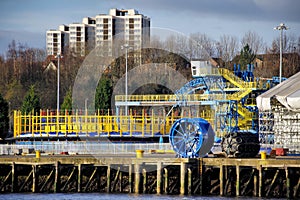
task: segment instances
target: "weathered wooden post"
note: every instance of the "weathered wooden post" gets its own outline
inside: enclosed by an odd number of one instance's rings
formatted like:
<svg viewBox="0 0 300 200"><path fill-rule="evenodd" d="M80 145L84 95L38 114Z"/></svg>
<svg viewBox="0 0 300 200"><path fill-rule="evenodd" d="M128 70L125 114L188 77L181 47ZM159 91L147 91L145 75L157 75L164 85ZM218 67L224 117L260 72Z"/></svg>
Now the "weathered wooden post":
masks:
<svg viewBox="0 0 300 200"><path fill-rule="evenodd" d="M134 172L135 170L135 193L138 194L140 193L140 179L141 181L140 174L140 164L136 163L134 166L135 168Z"/></svg>
<svg viewBox="0 0 300 200"><path fill-rule="evenodd" d="M109 165L107 165L107 193L110 193L111 191L111 166Z"/></svg>
<svg viewBox="0 0 300 200"><path fill-rule="evenodd" d="M292 198L291 195L291 184L290 186L291 183L289 175L289 168L287 167L285 167L286 179L286 185L287 189L286 193L287 191L286 198L288 199Z"/></svg>
<svg viewBox="0 0 300 200"><path fill-rule="evenodd" d="M200 195L203 195L203 158L200 158L199 161L199 191Z"/></svg>
<svg viewBox="0 0 300 200"><path fill-rule="evenodd" d="M32 182L33 180L32 185L32 191L33 193L37 192L36 189L37 183L38 185L37 180L38 178L36 172L37 174L36 167L35 165L32 165L32 170L33 172L32 179L33 177Z"/></svg>
<svg viewBox="0 0 300 200"><path fill-rule="evenodd" d="M168 194L169 181L168 170L167 168L164 168L164 193L167 194Z"/></svg>
<svg viewBox="0 0 300 200"><path fill-rule="evenodd" d="M185 195L186 191L185 190L185 184L186 186L185 182L186 176L185 178L186 170L186 164L183 162L181 162L180 169L180 193L181 195Z"/></svg>
<svg viewBox="0 0 300 200"><path fill-rule="evenodd" d="M192 195L192 169L190 168L188 168L188 186L187 191L188 189L188 195Z"/></svg>
<svg viewBox="0 0 300 200"><path fill-rule="evenodd" d="M236 196L240 196L240 166L238 165L236 165Z"/></svg>
<svg viewBox="0 0 300 200"><path fill-rule="evenodd" d="M81 192L82 180L82 164L78 164L78 172L77 187L77 192L80 193Z"/></svg>
<svg viewBox="0 0 300 200"><path fill-rule="evenodd" d="M147 192L147 180L148 182L147 177L147 170L145 169L142 170L143 178L143 194L146 194Z"/></svg>
<svg viewBox="0 0 300 200"><path fill-rule="evenodd" d="M162 162L158 162L157 165L157 194L161 194L162 179Z"/></svg>
<svg viewBox="0 0 300 200"><path fill-rule="evenodd" d="M11 191L12 193L15 192L16 180L15 167L16 169L15 162L12 162L12 170L11 168L12 172L12 180Z"/></svg>
<svg viewBox="0 0 300 200"><path fill-rule="evenodd" d="M220 196L223 196L224 186L223 188L224 184L224 172L223 174L224 171L222 163L220 166L219 178L220 180L219 179L220 183Z"/></svg>
<svg viewBox="0 0 300 200"><path fill-rule="evenodd" d="M253 189L253 191L254 189L253 194L256 198L258 194L258 176L257 169L252 168L254 169L252 170L255 170L253 180L253 184L254 184Z"/></svg>
<svg viewBox="0 0 300 200"><path fill-rule="evenodd" d="M262 197L263 181L263 175L262 170L263 170L261 165L260 164L258 171L259 169L259 197Z"/></svg>
<svg viewBox="0 0 300 200"><path fill-rule="evenodd" d="M129 181L128 179L129 183L129 193L133 193L132 180L132 167L133 169L132 164L129 164L128 171L129 174L128 175L129 179L128 177Z"/></svg>
<svg viewBox="0 0 300 200"><path fill-rule="evenodd" d="M59 172L60 163L57 161L56 160L55 167L55 173L54 188L54 193L60 192L59 191L60 185L60 173L59 175L60 171Z"/></svg>

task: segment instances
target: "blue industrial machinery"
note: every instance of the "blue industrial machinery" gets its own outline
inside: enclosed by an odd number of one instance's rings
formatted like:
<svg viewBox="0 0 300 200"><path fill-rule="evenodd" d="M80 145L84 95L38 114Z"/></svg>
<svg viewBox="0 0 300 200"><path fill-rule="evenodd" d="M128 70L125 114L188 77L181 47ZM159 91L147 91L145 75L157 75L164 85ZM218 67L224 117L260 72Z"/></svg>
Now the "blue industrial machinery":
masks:
<svg viewBox="0 0 300 200"><path fill-rule="evenodd" d="M254 65L247 65L247 69L241 70L240 65L234 65L234 69L233 73L226 69L210 68L207 63L201 63L197 66L192 64L192 74L194 79L184 85L182 88L175 92L176 96L196 93L196 90L202 90L202 94L208 94L208 98L204 101L210 100L211 104L210 108L201 109L207 112L208 110L215 112L211 124L203 118L183 118L176 121L170 130L169 140L174 150L179 157L203 157L210 151L213 145L215 132L222 137L221 147L223 152L229 157L254 157L259 151L260 147L258 133L258 128L256 116L257 110L255 105L246 103L249 96L255 97L261 91L265 88L258 86L253 73ZM200 105L208 105L208 103L200 102ZM176 103L184 107L185 104Z"/></svg>
<svg viewBox="0 0 300 200"><path fill-rule="evenodd" d="M172 146L177 155L184 158L191 157L202 157L206 155L211 149L214 143L215 134L210 124L205 120L201 118L182 118L175 122L170 130L169 138Z"/></svg>

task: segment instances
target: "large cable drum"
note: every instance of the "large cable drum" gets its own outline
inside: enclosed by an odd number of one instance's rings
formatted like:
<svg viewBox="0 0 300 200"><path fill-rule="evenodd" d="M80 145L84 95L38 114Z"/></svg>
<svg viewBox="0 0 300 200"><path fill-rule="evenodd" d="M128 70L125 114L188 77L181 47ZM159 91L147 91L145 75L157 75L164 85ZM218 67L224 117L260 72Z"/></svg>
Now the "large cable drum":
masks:
<svg viewBox="0 0 300 200"><path fill-rule="evenodd" d="M169 138L172 146L174 150L178 156L183 158L196 157L203 157L209 153L213 147L215 134L209 122L201 118L181 118L174 123L170 130Z"/></svg>

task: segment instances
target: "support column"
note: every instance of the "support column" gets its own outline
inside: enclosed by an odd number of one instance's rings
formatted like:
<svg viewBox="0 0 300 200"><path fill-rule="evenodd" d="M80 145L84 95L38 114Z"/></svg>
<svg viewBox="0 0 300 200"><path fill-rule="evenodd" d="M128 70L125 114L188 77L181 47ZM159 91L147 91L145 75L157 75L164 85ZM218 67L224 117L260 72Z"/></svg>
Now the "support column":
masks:
<svg viewBox="0 0 300 200"><path fill-rule="evenodd" d="M12 172L12 179L11 192L14 193L15 192L16 182L16 178L15 169L16 165L15 167L15 162L12 162L12 170L11 168Z"/></svg>
<svg viewBox="0 0 300 200"><path fill-rule="evenodd" d="M32 188L32 192L34 193L38 191L36 191L37 181L37 177L38 179L36 172L36 166L34 165L32 165L33 176L32 179L33 177Z"/></svg>
<svg viewBox="0 0 300 200"><path fill-rule="evenodd" d="M129 193L133 193L132 180L132 167L133 169L132 164L130 164L128 170L128 174L129 172L128 176L129 178L128 177L129 181L128 179L129 183Z"/></svg>
<svg viewBox="0 0 300 200"><path fill-rule="evenodd" d="M157 164L157 194L161 194L162 179L162 164L163 163L159 162Z"/></svg>
<svg viewBox="0 0 300 200"><path fill-rule="evenodd" d="M238 164L236 167L236 195L237 197L240 196L240 167Z"/></svg>
<svg viewBox="0 0 300 200"><path fill-rule="evenodd" d="M262 193L263 183L263 175L262 170L263 170L261 165L260 164L258 171L259 169L259 197L262 197Z"/></svg>
<svg viewBox="0 0 300 200"><path fill-rule="evenodd" d="M169 185L169 181L168 170L167 168L164 168L164 194L168 194L169 193L168 191L169 187L168 189Z"/></svg>
<svg viewBox="0 0 300 200"><path fill-rule="evenodd" d="M78 167L78 177L77 182L78 180L77 185L77 192L80 193L81 191L82 186L81 188L82 184L82 164L79 164Z"/></svg>
<svg viewBox="0 0 300 200"><path fill-rule="evenodd" d="M134 166L135 168L134 172L135 170L135 188L134 186L135 190L135 193L138 194L140 193L140 166L139 164L135 164Z"/></svg>
<svg viewBox="0 0 300 200"><path fill-rule="evenodd" d="M123 192L123 188L122 181L123 183L123 178L122 167L119 173L119 178L120 186L119 190L120 188L119 192L122 193Z"/></svg>
<svg viewBox="0 0 300 200"><path fill-rule="evenodd" d="M198 176L199 180L199 191L200 195L203 195L203 160L201 157L199 160L199 178Z"/></svg>
<svg viewBox="0 0 300 200"><path fill-rule="evenodd" d="M107 167L107 193L110 193L111 191L111 168L109 164Z"/></svg>
<svg viewBox="0 0 300 200"><path fill-rule="evenodd" d="M256 198L258 195L258 176L257 169L252 169L255 170L254 177L253 178L254 184L253 188L254 192L253 190L253 194Z"/></svg>
<svg viewBox="0 0 300 200"><path fill-rule="evenodd" d="M222 163L220 166L219 178L220 184L220 196L221 196L225 195L223 194L224 190L224 171Z"/></svg>
<svg viewBox="0 0 300 200"><path fill-rule="evenodd" d="M146 194L147 192L147 173L146 169L144 169L142 170L143 178L143 194Z"/></svg>
<svg viewBox="0 0 300 200"><path fill-rule="evenodd" d="M186 164L183 162L181 162L180 169L180 193L181 195L185 195L186 191L185 190L185 180L186 176L185 178L186 168Z"/></svg>
<svg viewBox="0 0 300 200"><path fill-rule="evenodd" d="M54 193L56 193L60 191L59 189L60 187L60 180L59 167L60 163L57 161L55 164L55 173L54 188Z"/></svg>
<svg viewBox="0 0 300 200"><path fill-rule="evenodd" d="M188 195L192 195L192 169L190 168L188 168L188 189L187 187L188 191Z"/></svg>
<svg viewBox="0 0 300 200"><path fill-rule="evenodd" d="M292 198L291 193L291 183L289 175L289 171L288 167L285 167L286 179L286 183L287 191L286 198L288 199Z"/></svg>

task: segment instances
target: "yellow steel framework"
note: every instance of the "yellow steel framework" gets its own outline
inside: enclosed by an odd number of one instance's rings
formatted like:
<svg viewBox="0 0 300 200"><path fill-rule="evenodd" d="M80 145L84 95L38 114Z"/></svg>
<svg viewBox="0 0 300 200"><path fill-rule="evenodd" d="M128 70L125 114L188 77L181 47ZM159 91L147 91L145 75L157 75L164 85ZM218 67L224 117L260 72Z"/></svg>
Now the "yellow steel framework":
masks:
<svg viewBox="0 0 300 200"><path fill-rule="evenodd" d="M176 104L176 102L190 102L191 104L186 105L192 105L192 102L218 101L227 100L233 100L238 102L237 110L236 110L239 115L238 125L241 130L245 130L249 129L252 125L252 120L257 119L254 113L243 107L241 103L241 100L255 90L265 90L268 88L265 88L261 81L247 82L238 77L231 71L227 69L223 68L202 68L200 73L203 77L208 75L213 76L220 76L224 77L227 81L226 86L223 90L227 94L191 94L169 95L127 95L127 102L141 102L141 105L155 105L159 102L168 105L172 104ZM126 102L126 95L118 95L114 98L116 102ZM255 98L247 98L245 104L245 105L252 106L256 105ZM213 91L220 90L216 82L210 85L210 90ZM233 93L227 93L232 91L236 91ZM212 119L204 118L209 121ZM215 126L218 126L219 125L215 123ZM215 131L218 132L215 127ZM211 111L205 111L208 112L213 112Z"/></svg>
<svg viewBox="0 0 300 200"><path fill-rule="evenodd" d="M157 115L153 111L149 114L135 115L131 114L127 116L113 116L109 114L105 115L100 115L99 112L92 115L84 114L82 115L77 112L70 114L67 112L63 114L54 114L49 111L36 113L36 114L23 115L20 111L14 111L14 138L31 137L103 137L101 136L110 137L131 137L135 136L142 137L151 137L168 134L171 127L176 120L183 117L191 116L190 112L182 112L181 115L175 115L174 111L170 116ZM196 117L207 118L211 123L213 120L212 113L206 112L198 112Z"/></svg>

